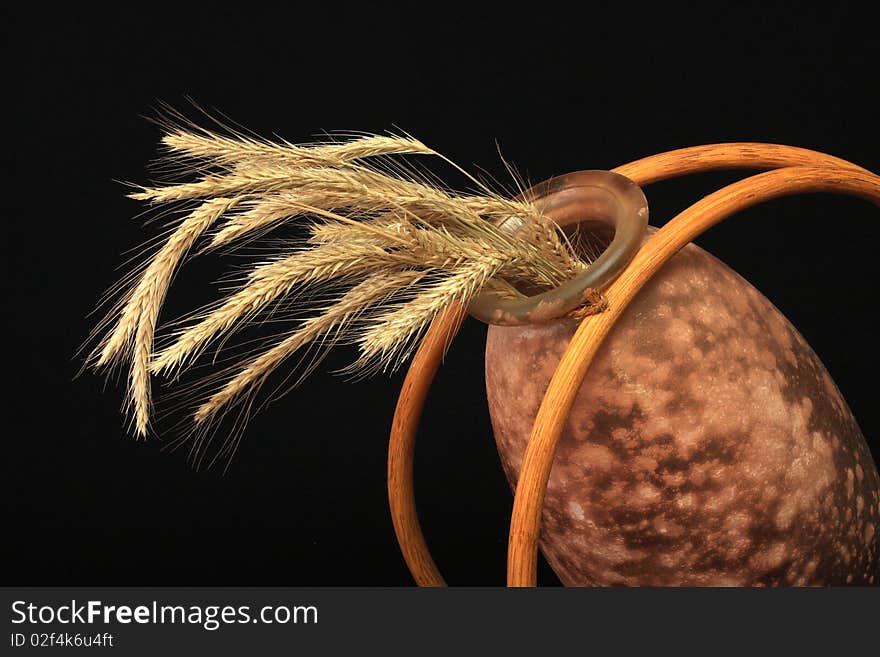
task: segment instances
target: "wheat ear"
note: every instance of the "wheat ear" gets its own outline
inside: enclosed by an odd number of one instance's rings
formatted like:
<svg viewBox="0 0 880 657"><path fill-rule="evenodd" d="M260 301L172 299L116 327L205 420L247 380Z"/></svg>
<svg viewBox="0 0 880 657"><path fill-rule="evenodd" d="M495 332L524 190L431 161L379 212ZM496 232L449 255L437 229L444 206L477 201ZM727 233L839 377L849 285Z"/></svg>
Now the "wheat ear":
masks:
<svg viewBox="0 0 880 657"><path fill-rule="evenodd" d="M470 177L479 192L466 195L453 192L391 156L412 154L443 157L414 138L367 136L353 141L305 145L275 143L237 134L226 137L194 127L172 130L163 137L171 172L182 167L195 175L195 181L144 187L129 196L158 204L204 200L181 223L149 263L119 307L114 326L91 357L98 366L123 356L130 361L127 400L138 436L147 433L151 403L150 374L180 372L212 342L285 298L290 302L303 293L316 299L342 285L355 287L319 315L303 321L298 330L249 363L196 411L197 424L215 418L219 410L242 395L255 390L284 359L310 342L355 341L361 353L351 369L394 368L409 355L416 339L435 315L454 300L466 304L482 286L489 286L502 294L517 295L521 289L547 289L562 283L584 266L561 231L528 198L506 199ZM253 268L242 286L219 303L193 316L194 323L174 333L168 347L154 353L156 322L174 272L199 237L225 215L226 219L207 246L221 246L247 235L254 236L291 217L310 217L311 237L299 249ZM511 216L520 218L524 228L514 237L499 226Z"/></svg>
<svg viewBox="0 0 880 657"><path fill-rule="evenodd" d="M248 363L230 380L197 409L193 417L198 425L215 417L217 413L235 399L259 386L272 371L299 349L334 330L339 328L365 309L370 304L378 301L416 283L425 273L413 270L400 272L375 274L353 288L320 315L304 320L299 329L265 352Z"/></svg>
<svg viewBox="0 0 880 657"><path fill-rule="evenodd" d="M235 324L255 314L278 298L287 294L294 286L307 284L316 281L327 282L331 280L357 276L399 260L379 245L363 243L351 244L328 244L301 251L282 259L259 266L250 273L248 283L238 291L226 299L221 306L206 316L198 323L181 332L175 342L157 354L149 368L155 373L168 372L184 366L187 361L195 358L210 341L231 328Z"/></svg>
<svg viewBox="0 0 880 657"><path fill-rule="evenodd" d="M375 317L357 339L361 354L357 360L348 371L386 370L394 368L408 356L416 338L440 311L455 300L465 305L482 286L506 264L503 258L489 257L463 264L451 275L432 287L422 292L413 299Z"/></svg>
<svg viewBox="0 0 880 657"><path fill-rule="evenodd" d="M410 137L370 135L352 141L323 143L310 146L271 142L240 135L234 138L203 130L198 133L182 130L177 130L162 136L162 142L170 151L180 153L188 157L205 160L220 165L232 165L250 161L276 163L294 167L313 166L340 166L351 161L379 156L415 154L436 155L434 151L419 141Z"/></svg>
<svg viewBox="0 0 880 657"><path fill-rule="evenodd" d="M415 182L396 180L380 174L362 169L336 170L312 170L302 170L283 178L283 189L277 189L249 203L247 209L230 217L213 237L211 248L222 246L252 232L304 213L303 206L309 206L331 211L341 209L373 214L393 209L413 214L432 224L440 224L450 220L452 213L468 212L471 221L484 221L483 216L505 218L512 214L523 214L523 208L512 206L510 201L488 199L477 197L456 197Z"/></svg>
<svg viewBox="0 0 880 657"><path fill-rule="evenodd" d="M151 353L158 314L175 270L200 235L240 199L234 198L219 198L204 202L186 217L146 267L123 307L115 327L105 339L95 366L103 366L130 348L132 357L128 380L128 404L132 410L137 434L144 437L148 426L151 394L148 365Z"/></svg>

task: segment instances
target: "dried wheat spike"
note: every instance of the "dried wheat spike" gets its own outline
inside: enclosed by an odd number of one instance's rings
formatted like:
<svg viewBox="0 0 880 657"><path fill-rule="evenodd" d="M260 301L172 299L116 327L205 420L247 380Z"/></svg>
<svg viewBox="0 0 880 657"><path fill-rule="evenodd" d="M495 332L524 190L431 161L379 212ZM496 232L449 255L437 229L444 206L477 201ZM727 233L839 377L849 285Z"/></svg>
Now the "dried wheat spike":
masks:
<svg viewBox="0 0 880 657"><path fill-rule="evenodd" d="M476 192L456 193L415 170L402 156L429 156L451 163L420 141L407 136L375 136L305 145L269 141L234 132L227 134L167 123L162 143L166 150L165 169L191 173L190 179L141 187L129 196L165 209L190 204L187 214L140 273L110 318L112 326L91 356L96 368L122 361L129 365L127 402L137 435L147 434L151 410L150 374L176 376L193 364L210 344L253 322L285 320L280 309L295 303L300 314L312 304L312 316L300 319L296 329L268 341L263 352L230 369L234 373L196 408L194 419L201 426L221 416L225 409L254 394L272 371L297 351L345 342L357 345L361 355L348 371L359 372L393 369L409 356L417 338L436 315L452 302L467 303L484 285L514 296L518 289L548 289L575 275L587 265L553 223L526 200L507 198L471 177ZM201 239L205 242L199 254L220 247L233 251L292 220L308 222L309 236L278 246L275 254L251 267L240 287L207 308L195 312L162 340L163 348L154 351L161 308L175 272ZM526 218L526 228L513 237L496 226L512 215ZM330 305L313 302L329 297L336 300Z"/></svg>

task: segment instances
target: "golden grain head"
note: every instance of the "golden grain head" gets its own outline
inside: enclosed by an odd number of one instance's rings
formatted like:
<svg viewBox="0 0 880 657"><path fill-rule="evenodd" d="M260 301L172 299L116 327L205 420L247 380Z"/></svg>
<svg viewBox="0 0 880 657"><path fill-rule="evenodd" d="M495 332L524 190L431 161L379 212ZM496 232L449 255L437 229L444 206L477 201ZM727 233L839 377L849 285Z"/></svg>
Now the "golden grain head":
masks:
<svg viewBox="0 0 880 657"><path fill-rule="evenodd" d="M121 361L128 363L128 403L138 436L147 433L151 417L151 375L177 376L195 362L205 349L250 323L263 321L286 304L315 305L312 314L298 321L294 329L269 340L262 352L233 366L219 388L213 390L194 411L195 423L205 425L257 391L268 376L293 354L316 346L324 348L341 341L357 345L361 355L348 371L358 372L394 369L409 355L419 336L437 314L454 302L467 303L484 285L511 295L519 288L552 288L587 266L556 226L527 201L507 198L470 177L478 193L459 194L444 188L408 165L402 156L439 156L435 151L409 136L366 136L351 140L306 145L272 142L236 133L220 134L189 125L170 126L162 141L171 165L192 171L194 179L140 188L132 197L161 207L189 204L188 213L144 267L110 318L112 326L91 357L97 367ZM234 250L285 223L297 220L308 222L308 236L280 247L274 256L249 268L240 286L209 307L193 313L180 327L166 334L161 349L154 348L161 309L176 270L201 240L205 250L220 247ZM513 237L496 226L513 214L527 219L528 229Z"/></svg>

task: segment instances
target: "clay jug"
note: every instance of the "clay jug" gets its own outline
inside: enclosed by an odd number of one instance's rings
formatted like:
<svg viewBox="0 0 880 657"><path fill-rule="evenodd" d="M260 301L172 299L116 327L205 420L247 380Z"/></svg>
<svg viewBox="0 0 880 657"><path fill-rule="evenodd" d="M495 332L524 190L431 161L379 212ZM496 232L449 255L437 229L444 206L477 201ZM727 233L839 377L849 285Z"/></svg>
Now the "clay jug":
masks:
<svg viewBox="0 0 880 657"><path fill-rule="evenodd" d="M675 256L639 293L600 348L579 391L555 457L543 510L540 547L564 585L815 585L880 583L880 477L860 429L830 375L801 335L761 293L712 255L692 244ZM509 482L515 487L527 439L547 385L578 322L563 318L539 324L488 327L486 373L489 406L499 454Z"/></svg>

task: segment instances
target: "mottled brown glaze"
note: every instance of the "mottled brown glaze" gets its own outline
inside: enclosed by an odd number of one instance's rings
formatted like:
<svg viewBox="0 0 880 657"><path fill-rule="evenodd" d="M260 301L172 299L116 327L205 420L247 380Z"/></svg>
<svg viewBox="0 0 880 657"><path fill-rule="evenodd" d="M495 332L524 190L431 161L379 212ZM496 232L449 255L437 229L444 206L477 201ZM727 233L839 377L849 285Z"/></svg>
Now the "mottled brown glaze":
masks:
<svg viewBox="0 0 880 657"><path fill-rule="evenodd" d="M576 400L554 462L543 511L541 549L565 585L811 585L880 583L880 478L859 427L827 371L802 337L768 300L727 266L692 244L670 261L637 296L598 352ZM525 446L544 391L577 323L563 319L539 326L489 327L486 354L488 400L501 461L511 485L515 485Z"/></svg>

